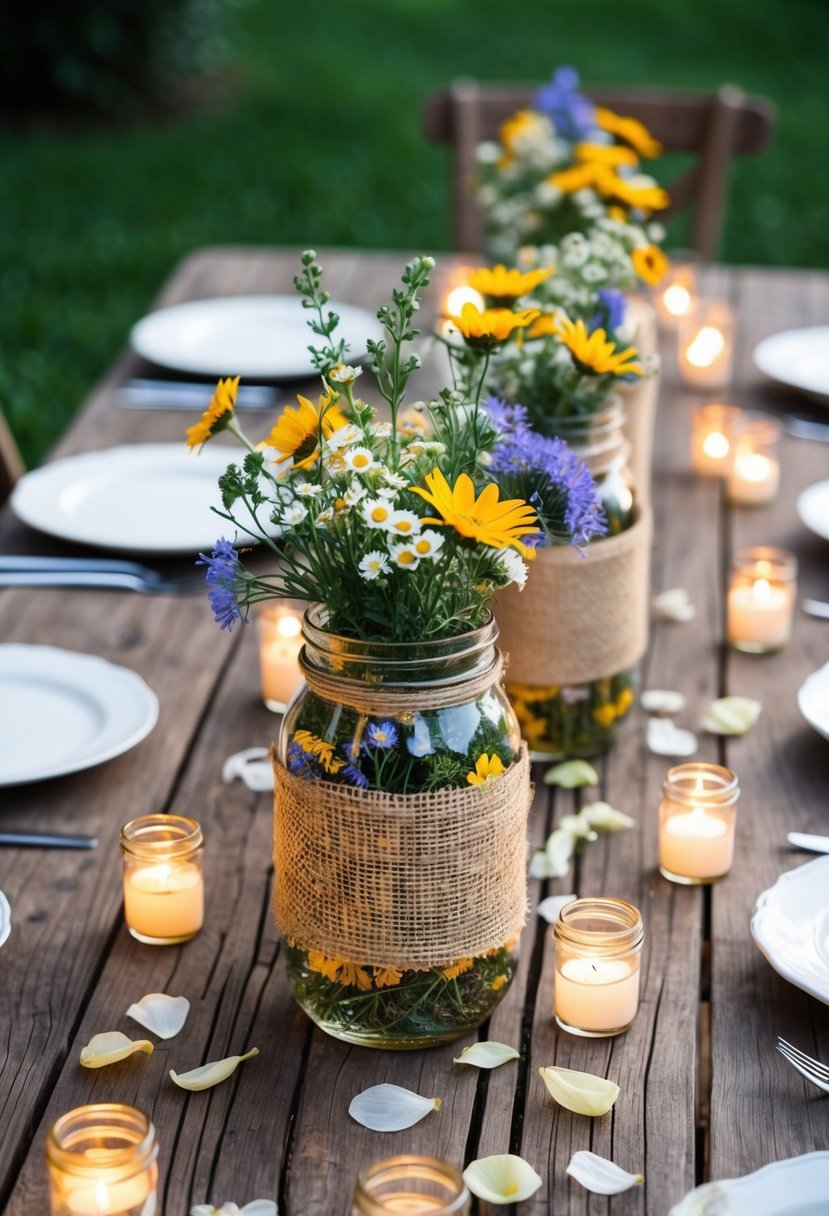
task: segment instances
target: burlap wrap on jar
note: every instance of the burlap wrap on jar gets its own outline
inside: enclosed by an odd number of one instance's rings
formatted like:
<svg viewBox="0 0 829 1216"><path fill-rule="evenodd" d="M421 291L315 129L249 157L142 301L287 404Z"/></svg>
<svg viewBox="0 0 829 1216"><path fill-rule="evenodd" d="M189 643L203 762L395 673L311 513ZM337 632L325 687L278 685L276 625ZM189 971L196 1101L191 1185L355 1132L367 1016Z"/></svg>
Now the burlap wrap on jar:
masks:
<svg viewBox="0 0 829 1216"><path fill-rule="evenodd" d="M652 512L645 506L630 528L616 536L592 542L581 554L567 545L538 549L524 590L512 586L497 594L494 609L507 662L509 684L546 685L577 685L600 679L638 664L647 647L648 639Z"/></svg>

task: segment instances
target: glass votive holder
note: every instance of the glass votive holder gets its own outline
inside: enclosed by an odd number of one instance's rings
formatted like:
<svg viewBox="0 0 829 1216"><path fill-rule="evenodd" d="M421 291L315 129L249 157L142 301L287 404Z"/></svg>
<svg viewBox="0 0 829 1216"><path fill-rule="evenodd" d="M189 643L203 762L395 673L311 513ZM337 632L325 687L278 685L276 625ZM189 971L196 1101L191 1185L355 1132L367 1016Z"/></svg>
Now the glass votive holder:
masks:
<svg viewBox="0 0 829 1216"><path fill-rule="evenodd" d="M391 1213L404 1213L408 1216L468 1216L471 1209L471 1197L460 1172L456 1167L441 1159L425 1156L401 1155L376 1162L364 1169L358 1177L352 1207L352 1216L386 1216Z"/></svg>
<svg viewBox="0 0 829 1216"><path fill-rule="evenodd" d="M731 382L732 372L735 318L733 310L726 300L707 300L697 302L681 321L678 331L678 365L681 378L689 386L704 390L715 390L727 387Z"/></svg>
<svg viewBox="0 0 829 1216"><path fill-rule="evenodd" d="M735 406L713 403L697 407L693 415L691 441L691 460L694 471L701 476L727 477L730 471L741 425L742 411Z"/></svg>
<svg viewBox="0 0 829 1216"><path fill-rule="evenodd" d="M303 641L301 630L304 612L307 605L302 601L283 599L259 609L256 616L263 701L269 710L279 713L284 713L294 694L303 682L298 660Z"/></svg>
<svg viewBox="0 0 829 1216"><path fill-rule="evenodd" d="M554 1007L555 1020L562 1029L582 1037L607 1037L620 1034L628 1028L636 1013L639 1001L640 957L644 934L640 911L627 902L611 898L598 897L574 900L563 908L554 927L556 949Z"/></svg>
<svg viewBox="0 0 829 1216"><path fill-rule="evenodd" d="M669 769L663 787L663 795L659 811L659 870L664 877L678 884L693 885L712 883L727 874L731 867L733 857L737 800L739 796L739 780L728 768L704 762L691 762Z"/></svg>
<svg viewBox="0 0 829 1216"><path fill-rule="evenodd" d="M124 861L124 904L126 924L132 936L145 944L164 945L181 943L193 937L203 925L204 891L202 861L204 844L201 827L195 820L181 815L151 814L133 820L122 828L120 846Z"/></svg>
<svg viewBox="0 0 829 1216"><path fill-rule="evenodd" d="M769 546L760 546L739 551L734 555L727 604L727 635L729 644L737 650L757 654L773 652L783 648L791 638L797 587L797 558L787 550Z"/></svg>
<svg viewBox="0 0 829 1216"><path fill-rule="evenodd" d="M158 1145L154 1126L145 1114L127 1104L103 1103L80 1107L61 1116L48 1131L46 1146L46 1160L50 1185L50 1216L145 1216L156 1211Z"/></svg>
<svg viewBox="0 0 829 1216"><path fill-rule="evenodd" d="M770 414L749 411L742 414L735 442L733 459L728 475L727 490L729 501L738 505L762 505L774 501L778 493L780 482L780 467L779 448L782 428L779 419Z"/></svg>
<svg viewBox="0 0 829 1216"><path fill-rule="evenodd" d="M696 303L696 273L693 264L672 262L669 271L653 291L652 296L660 324L666 330L677 330L682 321L691 311Z"/></svg>

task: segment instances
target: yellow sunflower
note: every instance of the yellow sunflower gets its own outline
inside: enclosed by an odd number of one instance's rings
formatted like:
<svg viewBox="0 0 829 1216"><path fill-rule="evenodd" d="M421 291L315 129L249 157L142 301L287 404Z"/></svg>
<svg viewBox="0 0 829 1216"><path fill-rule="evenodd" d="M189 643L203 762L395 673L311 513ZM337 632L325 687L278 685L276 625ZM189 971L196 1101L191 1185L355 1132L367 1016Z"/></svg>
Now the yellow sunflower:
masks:
<svg viewBox="0 0 829 1216"><path fill-rule="evenodd" d="M635 166L638 162L638 157L632 148L615 144L598 144L587 141L576 144L574 150L577 161L604 165L613 167L622 166Z"/></svg>
<svg viewBox="0 0 829 1216"><path fill-rule="evenodd" d="M332 392L320 397L316 406L307 398L297 394L298 408L286 405L265 443L280 453L277 464L292 459L295 468L306 469L313 465L319 454L320 433L325 439L341 427L347 425L347 419L336 404L337 394Z"/></svg>
<svg viewBox="0 0 829 1216"><path fill-rule="evenodd" d="M634 269L641 280L651 286L658 284L666 274L670 264L668 258L658 246L650 245L646 247L638 247L633 250L631 258Z"/></svg>
<svg viewBox="0 0 829 1216"><path fill-rule="evenodd" d="M467 773L467 782L471 785L483 785L489 778L501 775L504 771L504 766L499 756L494 753L490 756L485 752L478 757L475 770Z"/></svg>
<svg viewBox="0 0 829 1216"><path fill-rule="evenodd" d="M202 414L198 422L189 428L186 433L187 448L203 447L207 440L226 428L232 420L237 396L240 376L219 381L207 409Z"/></svg>
<svg viewBox="0 0 829 1216"><path fill-rule="evenodd" d="M442 518L424 518L423 523L452 526L460 535L497 549L512 547L528 559L534 557L534 550L523 544L520 537L538 532L538 522L535 510L521 499L499 501L499 487L494 483L488 483L476 499L474 484L468 474L462 473L452 488L438 467L425 477L427 488L410 487L410 492L416 493L439 512Z"/></svg>
<svg viewBox="0 0 829 1216"><path fill-rule="evenodd" d="M562 318L558 324L557 331L564 344L581 370L599 375L604 374L624 375L628 374L643 375L643 368L635 361L639 352L632 345L618 352L615 343L608 340L604 329L598 328L589 334L582 320L572 321Z"/></svg>
<svg viewBox="0 0 829 1216"><path fill-rule="evenodd" d="M606 171L597 181L597 188L602 197L648 212L666 209L670 203L670 196L666 190L648 178L623 178L610 171Z"/></svg>
<svg viewBox="0 0 829 1216"><path fill-rule="evenodd" d="M653 137L641 121L632 117L620 116L607 107L595 107L594 118L599 128L617 137L634 149L641 158L652 159L662 154L662 144Z"/></svg>
<svg viewBox="0 0 829 1216"><path fill-rule="evenodd" d="M539 314L538 310L525 310L514 312L506 308L486 309L482 312L470 302L463 305L460 316L450 315L448 319L460 332L470 346L486 350L491 349L508 339L514 330L521 330L533 322Z"/></svg>
<svg viewBox="0 0 829 1216"><path fill-rule="evenodd" d="M481 268L470 271L468 278L469 286L484 296L500 304L506 304L530 293L541 283L555 273L553 268L532 270L525 272L515 269L509 269L500 264L490 268Z"/></svg>
<svg viewBox="0 0 829 1216"><path fill-rule="evenodd" d="M578 164L552 174L547 179L548 183L566 193L574 193L580 190L597 186L600 179L610 171L607 165L594 162Z"/></svg>
<svg viewBox="0 0 829 1216"><path fill-rule="evenodd" d="M535 110L528 109L519 111L503 122L499 130L499 138L504 150L498 164L499 170L507 167L515 157L515 141L522 136L536 131L540 133L546 126L544 117Z"/></svg>

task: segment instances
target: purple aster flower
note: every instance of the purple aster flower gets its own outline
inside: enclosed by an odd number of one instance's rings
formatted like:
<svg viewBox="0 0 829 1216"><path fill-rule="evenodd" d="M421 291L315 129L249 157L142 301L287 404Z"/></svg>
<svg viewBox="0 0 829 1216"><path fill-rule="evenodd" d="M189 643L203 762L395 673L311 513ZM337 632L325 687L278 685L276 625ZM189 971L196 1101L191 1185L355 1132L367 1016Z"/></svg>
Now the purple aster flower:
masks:
<svg viewBox="0 0 829 1216"><path fill-rule="evenodd" d="M341 774L354 785L360 788L366 788L369 783L368 779L359 769L355 764L348 764L341 770Z"/></svg>
<svg viewBox="0 0 829 1216"><path fill-rule="evenodd" d="M621 292L613 288L600 288L598 292L598 307L596 312L589 321L587 327L590 333L599 328L603 328L606 332L618 330L623 323L626 306L625 298Z"/></svg>
<svg viewBox="0 0 829 1216"><path fill-rule="evenodd" d="M299 743L293 741L288 746L286 756L288 769L293 774L304 779L316 779L316 774L312 766L310 753L305 752Z"/></svg>
<svg viewBox="0 0 829 1216"><path fill-rule="evenodd" d="M580 81L578 72L571 67L563 66L555 71L550 82L537 91L534 101L535 108L548 116L561 136L573 143L583 139L595 128L594 107L587 97L578 92Z"/></svg>
<svg viewBox="0 0 829 1216"><path fill-rule="evenodd" d="M491 394L485 402L485 407L493 423L499 431L506 433L512 432L518 429L529 429L530 425L528 411L520 404L511 405Z"/></svg>
<svg viewBox="0 0 829 1216"><path fill-rule="evenodd" d="M215 544L211 557L201 553L196 564L203 564L207 566L205 581L209 589L208 594L210 605L217 623L224 629L231 630L236 620L245 620L236 600L236 583L239 570L239 557L232 543L221 537Z"/></svg>
<svg viewBox="0 0 829 1216"><path fill-rule="evenodd" d="M386 750L396 746L398 739L397 730L393 722L387 720L378 724L369 724L366 733L367 742L368 746Z"/></svg>

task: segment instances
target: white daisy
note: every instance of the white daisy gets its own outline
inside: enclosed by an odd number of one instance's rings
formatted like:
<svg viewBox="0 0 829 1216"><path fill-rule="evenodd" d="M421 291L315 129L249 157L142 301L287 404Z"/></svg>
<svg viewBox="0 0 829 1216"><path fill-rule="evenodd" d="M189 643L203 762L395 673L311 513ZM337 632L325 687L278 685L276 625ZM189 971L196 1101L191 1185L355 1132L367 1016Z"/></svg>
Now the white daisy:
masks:
<svg viewBox="0 0 829 1216"><path fill-rule="evenodd" d="M312 497L321 493L323 488L320 484L308 482L304 482L294 487L297 494L303 497Z"/></svg>
<svg viewBox="0 0 829 1216"><path fill-rule="evenodd" d="M362 508L364 518L369 527L386 530L390 519L393 513L393 506L381 496L364 502Z"/></svg>
<svg viewBox="0 0 829 1216"><path fill-rule="evenodd" d="M355 506L366 496L367 492L366 488L358 483L354 483L344 492L342 496L346 506L351 507Z"/></svg>
<svg viewBox="0 0 829 1216"><path fill-rule="evenodd" d="M331 370L329 374L329 380L336 383L347 384L351 384L362 374L363 368L340 364Z"/></svg>
<svg viewBox="0 0 829 1216"><path fill-rule="evenodd" d="M410 571L416 569L420 561L420 557L412 543L396 546L390 553L392 563L399 568Z"/></svg>
<svg viewBox="0 0 829 1216"><path fill-rule="evenodd" d="M380 550L368 552L359 562L359 571L365 581L374 581L382 575L389 572L390 568L388 556Z"/></svg>
<svg viewBox="0 0 829 1216"><path fill-rule="evenodd" d="M418 535L412 544L421 560L433 560L437 558L444 543L444 536L432 529L427 529Z"/></svg>
<svg viewBox="0 0 829 1216"><path fill-rule="evenodd" d="M527 564L517 552L507 547L499 553L499 561L504 569L509 581L517 584L519 589L523 589L527 579L528 569Z"/></svg>
<svg viewBox="0 0 829 1216"><path fill-rule="evenodd" d="M318 514L315 521L316 526L319 527L324 526L334 518L334 508L328 507Z"/></svg>
<svg viewBox="0 0 829 1216"><path fill-rule="evenodd" d="M392 512L387 525L389 532L406 537L415 536L420 532L421 522L418 516L412 511L400 509Z"/></svg>
<svg viewBox="0 0 829 1216"><path fill-rule="evenodd" d="M344 455L345 464L351 469L359 473L366 473L377 467L377 463L372 453L367 447L361 446L355 446L347 451Z"/></svg>
<svg viewBox="0 0 829 1216"><path fill-rule="evenodd" d="M308 508L299 502L294 502L283 510L281 518L281 523L287 527L295 527L302 523L308 515Z"/></svg>
<svg viewBox="0 0 829 1216"><path fill-rule="evenodd" d="M387 438L391 433L392 429L391 424L387 421L381 421L371 425L370 432L373 436L381 438Z"/></svg>
<svg viewBox="0 0 829 1216"><path fill-rule="evenodd" d="M353 424L349 423L333 432L326 441L326 446L330 452L337 451L345 446L358 442L362 436L360 430Z"/></svg>
<svg viewBox="0 0 829 1216"><path fill-rule="evenodd" d="M389 470L384 472L382 476L386 487L395 491L405 489L409 483L405 478Z"/></svg>

